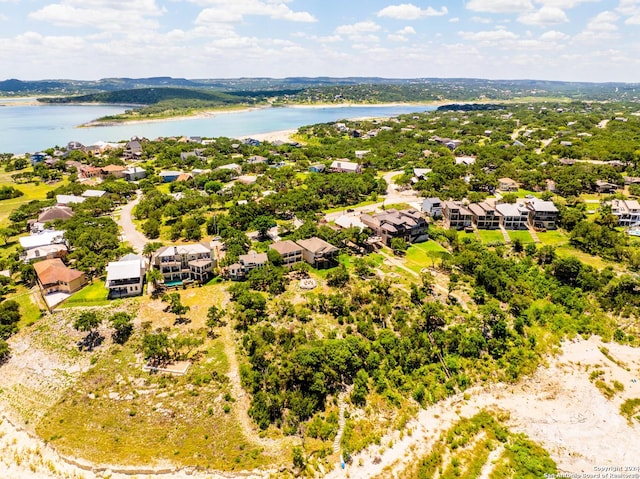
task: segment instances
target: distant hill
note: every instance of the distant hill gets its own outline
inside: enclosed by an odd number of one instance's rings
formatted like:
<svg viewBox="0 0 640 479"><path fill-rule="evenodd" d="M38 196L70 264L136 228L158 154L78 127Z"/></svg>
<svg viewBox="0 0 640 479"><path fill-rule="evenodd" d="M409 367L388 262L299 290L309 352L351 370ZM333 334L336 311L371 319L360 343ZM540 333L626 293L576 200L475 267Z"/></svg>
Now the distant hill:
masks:
<svg viewBox="0 0 640 479"><path fill-rule="evenodd" d="M143 88L127 89L115 91L95 93L73 96L42 98L37 100L47 103L109 103L151 105L170 100L197 100L217 104L231 104L240 103L245 100L243 96L239 95L232 95L216 91L207 91L189 88L179 88L169 87L151 88L147 87Z"/></svg>

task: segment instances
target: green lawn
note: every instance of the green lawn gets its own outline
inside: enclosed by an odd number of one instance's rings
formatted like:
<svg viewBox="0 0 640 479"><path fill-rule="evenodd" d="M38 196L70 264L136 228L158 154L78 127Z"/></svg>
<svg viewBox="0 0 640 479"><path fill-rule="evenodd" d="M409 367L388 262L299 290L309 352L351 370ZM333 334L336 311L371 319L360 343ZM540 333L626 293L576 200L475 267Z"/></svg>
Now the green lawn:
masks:
<svg viewBox="0 0 640 479"><path fill-rule="evenodd" d="M478 230L480 236L484 244L488 243L505 242L504 236L500 230Z"/></svg>
<svg viewBox="0 0 640 479"><path fill-rule="evenodd" d="M16 289L16 292L7 298L7 299L16 301L19 305L19 309L21 316L20 322L18 326L22 329L23 327L28 326L36 322L41 316L40 307L33 301L31 291L19 284Z"/></svg>
<svg viewBox="0 0 640 479"><path fill-rule="evenodd" d="M508 233L512 241L513 241L519 238L522 243L532 243L533 239L529 231L525 230L512 230L508 231Z"/></svg>
<svg viewBox="0 0 640 479"><path fill-rule="evenodd" d="M418 273L423 269L429 267L433 267L442 261L442 259L449 256L449 252L439 244L434 241L426 241L428 242L419 243L411 245L406 252L405 259L405 263L408 268Z"/></svg>
<svg viewBox="0 0 640 479"><path fill-rule="evenodd" d="M11 175L18 172L2 172L0 175L0 185L5 185L12 186L25 193L21 197L10 199L0 201L0 226L7 226L9 223L8 218L11 212L20 206L34 200L45 200L47 197L47 193L67 183L66 178L53 184L48 184L40 182L39 184L33 183L17 184L11 179ZM20 170L20 172L33 171L29 168L24 170Z"/></svg>
<svg viewBox="0 0 640 479"><path fill-rule="evenodd" d="M598 269L603 269L607 266L614 266L614 268L618 265L607 261L597 256L594 256L576 249L568 245L563 245L556 248L556 253L561 256L573 256L577 258L584 263L592 266Z"/></svg>
<svg viewBox="0 0 640 479"><path fill-rule="evenodd" d="M376 201L368 200L359 203L355 205L347 206L342 206L338 207L330 208L324 211L325 214L338 212L342 211L346 212L347 209L351 209L361 207L367 206L378 203L381 201Z"/></svg>
<svg viewBox="0 0 640 479"><path fill-rule="evenodd" d="M567 235L563 232L559 230L549 230L545 232L538 232L537 235L541 243L545 245L559 246L567 243L568 239Z"/></svg>
<svg viewBox="0 0 640 479"><path fill-rule="evenodd" d="M94 282L74 294L65 301L60 307L88 306L101 306L109 304L110 301L107 299L108 291L103 280L94 280Z"/></svg>

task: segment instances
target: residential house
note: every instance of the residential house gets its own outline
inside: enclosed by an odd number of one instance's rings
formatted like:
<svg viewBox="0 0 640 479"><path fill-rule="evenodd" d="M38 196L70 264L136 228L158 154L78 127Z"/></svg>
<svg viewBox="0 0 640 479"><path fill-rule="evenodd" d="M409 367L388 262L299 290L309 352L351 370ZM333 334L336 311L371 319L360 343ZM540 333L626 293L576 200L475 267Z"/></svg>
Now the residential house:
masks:
<svg viewBox="0 0 640 479"><path fill-rule="evenodd" d="M123 173L126 171L127 167L119 165L110 164L105 166L101 168L103 178L111 175L116 178L124 178L125 174Z"/></svg>
<svg viewBox="0 0 640 479"><path fill-rule="evenodd" d="M363 223L359 217L348 214L347 215L343 214L334 221L336 225L343 229L356 228L360 229L361 231L368 227Z"/></svg>
<svg viewBox="0 0 640 479"><path fill-rule="evenodd" d="M234 280L243 280L251 270L265 267L268 262L268 257L266 253L258 253L251 251L244 255L239 255L238 262L228 266L225 270L225 275Z"/></svg>
<svg viewBox="0 0 640 479"><path fill-rule="evenodd" d="M127 142L124 148L123 156L125 160L136 160L141 158L142 152L142 146L139 140L132 140Z"/></svg>
<svg viewBox="0 0 640 479"><path fill-rule="evenodd" d="M472 212L473 218L472 216L473 224L479 229L499 229L500 225L500 216L494 207L487 202L483 201L484 202L469 204L468 209Z"/></svg>
<svg viewBox="0 0 640 479"><path fill-rule="evenodd" d="M345 159L339 159L333 161L330 166L330 172L351 173L361 173L362 171L361 165L357 163L349 161Z"/></svg>
<svg viewBox="0 0 640 479"><path fill-rule="evenodd" d="M524 204L518 203L516 204L500 203L494 207L500 216L500 222L501 226L508 230L515 230L528 229L528 225L529 211Z"/></svg>
<svg viewBox="0 0 640 479"><path fill-rule="evenodd" d="M595 185L596 192L600 194L610 194L615 193L618 188L619 187L615 184L611 183L601 180L596 180Z"/></svg>
<svg viewBox="0 0 640 479"><path fill-rule="evenodd" d="M449 200L442 203L442 209L445 225L451 229L462 229L472 225L473 213L459 202Z"/></svg>
<svg viewBox="0 0 640 479"><path fill-rule="evenodd" d="M303 248L303 259L312 266L319 269L333 266L336 262L336 257L339 251L339 249L327 242L317 237L313 237L311 238L297 241L297 244Z"/></svg>
<svg viewBox="0 0 640 479"><path fill-rule="evenodd" d="M53 244L65 244L64 235L65 232L60 230L45 230L40 232L26 236L18 238L21 247L25 250L47 246Z"/></svg>
<svg viewBox="0 0 640 479"><path fill-rule="evenodd" d="M193 175L192 174L187 172L188 173L182 173L177 177L175 181L178 182L184 182L188 181L193 178Z"/></svg>
<svg viewBox="0 0 640 479"><path fill-rule="evenodd" d="M216 170L230 170L236 175L234 176L240 175L242 171L242 167L238 164L234 163L229 163L231 164L222 165L216 168Z"/></svg>
<svg viewBox="0 0 640 479"><path fill-rule="evenodd" d="M443 138L438 136L434 136L429 139L433 141L437 142L445 146L451 150L454 150L463 143L461 140L455 140L447 138Z"/></svg>
<svg viewBox="0 0 640 479"><path fill-rule="evenodd" d="M610 203L612 214L618 218L618 226L629 227L640 225L640 203L636 200L627 200L614 199Z"/></svg>
<svg viewBox="0 0 640 479"><path fill-rule="evenodd" d="M248 164L263 164L268 162L268 158L258 155L254 155L250 157L246 160L247 165Z"/></svg>
<svg viewBox="0 0 640 479"><path fill-rule="evenodd" d="M284 266L291 266L303 260L303 248L293 241L289 240L285 240L276 242L270 245L270 249L277 251L282 257Z"/></svg>
<svg viewBox="0 0 640 479"><path fill-rule="evenodd" d="M420 242L428 240L428 225L426 221L418 211L414 210L399 210L391 209L380 213L371 215L367 214L362 214L360 218L362 222L366 225L373 231L375 235L381 237L383 242L389 245L392 238L399 238L404 240L408 243Z"/></svg>
<svg viewBox="0 0 640 479"><path fill-rule="evenodd" d="M552 201L545 201L538 199L532 199L525 202L526 207L529 211L529 225L535 228L556 229L557 227L556 223L559 216L559 212Z"/></svg>
<svg viewBox="0 0 640 479"><path fill-rule="evenodd" d="M65 206L55 206L44 209L36 220L29 220L27 223L30 231L35 233L36 232L44 231L46 229L47 223L51 223L58 220L61 221L65 221L71 218L74 214L73 210L69 207Z"/></svg>
<svg viewBox="0 0 640 479"><path fill-rule="evenodd" d="M146 177L147 173L143 168L134 166L127 169L123 171L123 176L126 181L136 181L142 179Z"/></svg>
<svg viewBox="0 0 640 479"><path fill-rule="evenodd" d="M34 268L37 276L39 285L44 295L55 292L62 292L70 294L77 291L87 284L87 279L84 273L68 267L58 258L54 258L41 261L34 264Z"/></svg>
<svg viewBox="0 0 640 479"><path fill-rule="evenodd" d="M94 178L102 178L102 169L98 167L94 167L89 165L82 165L78 171L80 177L85 179Z"/></svg>
<svg viewBox="0 0 640 479"><path fill-rule="evenodd" d="M504 177L506 178L502 178L498 179L498 188L500 191L507 192L517 192L519 188L519 186L517 182L510 178Z"/></svg>
<svg viewBox="0 0 640 479"><path fill-rule="evenodd" d="M29 159L32 166L44 162L48 155L46 153L42 152L37 152L30 155Z"/></svg>
<svg viewBox="0 0 640 479"><path fill-rule="evenodd" d="M427 214L430 217L435 219L442 217L442 202L439 198L431 197L432 198L427 198L423 201L421 209L423 213Z"/></svg>
<svg viewBox="0 0 640 479"><path fill-rule="evenodd" d="M107 273L105 286L109 291L109 298L116 298L141 295L143 291L146 269L146 261L143 257L133 254L128 254L117 261L108 263L107 268Z"/></svg>
<svg viewBox="0 0 640 479"><path fill-rule="evenodd" d="M207 243L196 243L173 246L166 246L158 249L152 258L152 265L160 271L164 278L165 285L170 284L179 284L185 281L193 281L204 282L211 276L215 263L215 259L212 253L211 246Z"/></svg>
<svg viewBox="0 0 640 479"><path fill-rule="evenodd" d="M67 206L72 204L83 203L86 199L85 197L73 195L56 195L56 202L58 206Z"/></svg>
<svg viewBox="0 0 640 479"><path fill-rule="evenodd" d="M369 153L370 153L370 150L355 150L354 154L355 158L361 160Z"/></svg>
<svg viewBox="0 0 640 479"><path fill-rule="evenodd" d="M56 221L56 220L65 221L71 218L74 214L73 210L67 206L55 206L44 209L37 218L37 223L44 223Z"/></svg>
<svg viewBox="0 0 640 479"><path fill-rule="evenodd" d="M180 176L183 173L179 171L161 171L159 175L163 182L167 183L176 181Z"/></svg>
<svg viewBox="0 0 640 479"><path fill-rule="evenodd" d="M20 256L21 260L26 263L33 263L47 259L62 258L68 253L68 249L66 245L62 243L53 244L32 248L24 251Z"/></svg>
<svg viewBox="0 0 640 479"><path fill-rule="evenodd" d="M546 191L552 192L556 192L557 191L557 187L556 182L550 179L546 179L545 182L545 187Z"/></svg>
<svg viewBox="0 0 640 479"><path fill-rule="evenodd" d="M104 196L108 193L107 192L102 190L96 190L88 189L83 192L81 196L85 198L99 198Z"/></svg>
<svg viewBox="0 0 640 479"><path fill-rule="evenodd" d="M185 161L191 158L200 159L206 159L203 155L204 151L203 149L195 149L195 150L188 152L182 152L180 153L180 157L181 161Z"/></svg>
<svg viewBox="0 0 640 479"><path fill-rule="evenodd" d="M309 167L309 170L310 172L321 173L325 171L326 167L324 164L314 164Z"/></svg>
<svg viewBox="0 0 640 479"><path fill-rule="evenodd" d="M457 156L459 157L455 157L455 164L458 165L465 165L469 166L470 165L475 164L476 158L477 157L469 156Z"/></svg>
<svg viewBox="0 0 640 479"><path fill-rule="evenodd" d="M77 141L71 141L67 143L67 148L66 148L68 152L78 150L85 152L86 151L86 147L81 143Z"/></svg>
<svg viewBox="0 0 640 479"><path fill-rule="evenodd" d="M432 172L432 169L428 168L414 168L413 172L414 174L412 181L413 183L417 183L418 181L426 179L428 175Z"/></svg>

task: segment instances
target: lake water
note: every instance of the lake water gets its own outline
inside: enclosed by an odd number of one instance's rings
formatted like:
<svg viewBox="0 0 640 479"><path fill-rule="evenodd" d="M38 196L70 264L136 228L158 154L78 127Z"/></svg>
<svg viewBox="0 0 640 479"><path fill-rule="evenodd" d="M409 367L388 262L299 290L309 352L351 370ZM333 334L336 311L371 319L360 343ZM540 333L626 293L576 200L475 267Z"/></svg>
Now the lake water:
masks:
<svg viewBox="0 0 640 479"><path fill-rule="evenodd" d="M370 117L390 117L408 113L434 110L434 105L360 106L343 106L316 108L268 108L230 113L207 117L102 127L77 128L82 124L103 116L121 113L131 107L123 106L83 105L27 105L11 99L0 99L0 151L18 154L34 152L56 146L65 146L70 141L78 141L88 146L99 141L115 142L129 139L134 136L150 138L173 136L190 136L243 138L255 134L298 128L302 126L351 118Z"/></svg>

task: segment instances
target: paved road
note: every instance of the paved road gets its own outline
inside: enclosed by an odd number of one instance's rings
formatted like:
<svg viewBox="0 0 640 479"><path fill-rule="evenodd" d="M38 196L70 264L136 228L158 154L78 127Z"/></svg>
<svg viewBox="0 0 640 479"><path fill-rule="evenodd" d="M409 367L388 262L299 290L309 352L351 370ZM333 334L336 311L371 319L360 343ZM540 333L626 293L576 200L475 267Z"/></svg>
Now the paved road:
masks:
<svg viewBox="0 0 640 479"><path fill-rule="evenodd" d="M138 189L136 198L123 206L119 209L120 215L116 220L116 221L122 231L122 240L129 242L136 252L140 254L142 253L145 245L149 242L143 234L137 230L132 220L132 210L140 201L142 197L142 192Z"/></svg>

